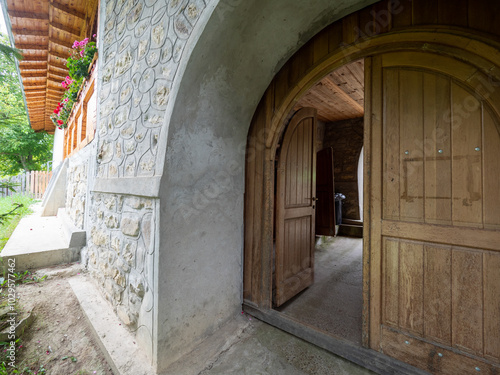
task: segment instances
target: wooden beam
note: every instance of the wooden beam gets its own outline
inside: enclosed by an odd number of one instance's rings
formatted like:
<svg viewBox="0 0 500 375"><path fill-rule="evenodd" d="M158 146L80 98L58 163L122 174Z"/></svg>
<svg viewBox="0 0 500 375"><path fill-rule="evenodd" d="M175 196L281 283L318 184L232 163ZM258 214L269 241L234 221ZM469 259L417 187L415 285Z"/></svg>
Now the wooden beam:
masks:
<svg viewBox="0 0 500 375"><path fill-rule="evenodd" d="M13 11L8 11L9 15L13 18L35 19L38 20L49 20L49 15L47 14L35 13L31 12Z"/></svg>
<svg viewBox="0 0 500 375"><path fill-rule="evenodd" d="M69 26L54 22L50 22L49 26L68 33L78 38L80 38L81 32L81 30L74 28L73 28Z"/></svg>
<svg viewBox="0 0 500 375"><path fill-rule="evenodd" d="M63 79L64 81L66 77L65 75L61 75L54 73L49 72L48 75L49 77L53 77L57 79L60 79L62 83Z"/></svg>
<svg viewBox="0 0 500 375"><path fill-rule="evenodd" d="M37 56L39 55L33 56L34 55L23 56L23 59L20 61L23 62L33 61L36 62L47 62L47 56L48 55L44 54L46 56ZM43 52L47 52L45 49Z"/></svg>
<svg viewBox="0 0 500 375"><path fill-rule="evenodd" d="M32 30L24 28L13 28L12 31L14 35L23 36L35 36L48 37L49 35L49 30Z"/></svg>
<svg viewBox="0 0 500 375"><path fill-rule="evenodd" d="M25 71L21 71L21 76L24 78L35 78L46 77L47 75L47 71L43 72L36 72L30 73Z"/></svg>
<svg viewBox="0 0 500 375"><path fill-rule="evenodd" d="M321 82L327 85L333 91L341 97L347 102L348 102L350 106L354 108L359 112L364 113L364 107L362 106L352 98L334 83L329 77L325 77Z"/></svg>
<svg viewBox="0 0 500 375"><path fill-rule="evenodd" d="M32 70L37 70L35 69L42 70L47 70L47 63L45 62L42 63L40 62L29 63L29 62L23 64L22 59L19 65L20 65L20 69L21 71Z"/></svg>
<svg viewBox="0 0 500 375"><path fill-rule="evenodd" d="M61 46L68 49L71 49L73 45L73 42L70 42L54 38L49 38L49 43L53 43L57 45Z"/></svg>
<svg viewBox="0 0 500 375"><path fill-rule="evenodd" d="M61 4L51 1L50 4L53 8L70 15L74 16L83 20L85 19L85 13L76 10L69 7L65 5Z"/></svg>
<svg viewBox="0 0 500 375"><path fill-rule="evenodd" d="M25 50L40 50L44 51L47 50L47 45L32 44L24 43L20 43L15 45L16 48L24 51Z"/></svg>
<svg viewBox="0 0 500 375"><path fill-rule="evenodd" d="M67 55L60 53L56 51L48 51L49 54L53 56L58 57L64 60L67 60L69 57L69 55Z"/></svg>
<svg viewBox="0 0 500 375"><path fill-rule="evenodd" d="M24 89L25 92L29 91L33 91L46 90L46 86L39 85L37 86L25 86Z"/></svg>

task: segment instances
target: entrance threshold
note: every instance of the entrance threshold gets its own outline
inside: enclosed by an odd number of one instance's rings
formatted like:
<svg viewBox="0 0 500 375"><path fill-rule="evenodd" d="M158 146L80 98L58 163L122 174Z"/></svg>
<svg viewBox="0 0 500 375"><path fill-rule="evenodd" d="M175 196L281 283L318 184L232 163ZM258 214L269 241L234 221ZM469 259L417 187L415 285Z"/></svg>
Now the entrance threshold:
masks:
<svg viewBox="0 0 500 375"><path fill-rule="evenodd" d="M277 311L270 309L263 309L244 303L243 310L250 315L256 318L280 329L348 360L370 370L382 375L428 375L429 373L400 361L370 349L355 345L351 342L328 335L312 327L299 322Z"/></svg>

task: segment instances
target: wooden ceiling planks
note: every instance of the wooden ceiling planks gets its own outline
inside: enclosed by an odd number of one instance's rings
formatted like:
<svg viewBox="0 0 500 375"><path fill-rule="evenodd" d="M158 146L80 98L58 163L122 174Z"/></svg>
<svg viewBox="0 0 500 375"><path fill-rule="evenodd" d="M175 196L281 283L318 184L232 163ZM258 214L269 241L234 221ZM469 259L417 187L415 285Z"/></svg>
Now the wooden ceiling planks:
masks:
<svg viewBox="0 0 500 375"><path fill-rule="evenodd" d="M66 60L70 55L73 42L86 36L90 36L89 31L97 12L98 0L79 1L75 0L7 0L7 6L16 48L21 49L24 57L19 65L27 103L28 110L32 128L37 131L44 130L53 133L55 128L49 117L64 92L60 82L67 76Z"/></svg>
<svg viewBox="0 0 500 375"><path fill-rule="evenodd" d="M297 110L304 107L312 107L317 109L318 113L318 119L325 122L332 122L355 118L363 117L364 113L364 60L357 60L342 67L329 74L316 84L299 99L294 109Z"/></svg>

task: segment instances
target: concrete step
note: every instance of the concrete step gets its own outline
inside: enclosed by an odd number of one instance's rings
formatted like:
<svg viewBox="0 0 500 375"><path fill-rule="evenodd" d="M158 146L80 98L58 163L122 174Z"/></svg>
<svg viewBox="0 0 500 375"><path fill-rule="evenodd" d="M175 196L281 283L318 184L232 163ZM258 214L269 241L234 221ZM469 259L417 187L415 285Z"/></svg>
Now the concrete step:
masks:
<svg viewBox="0 0 500 375"><path fill-rule="evenodd" d="M4 270L15 264L14 268L16 273L23 272L29 269L33 269L74 262L80 260L80 251L86 242L85 232L75 227L63 211L57 216L41 217L39 207L35 207L35 213L21 220L0 255L3 265ZM14 262L8 260L14 258Z"/></svg>
<svg viewBox="0 0 500 375"><path fill-rule="evenodd" d="M339 229L337 235L350 237L363 238L363 226L355 225L349 225L342 223L339 227Z"/></svg>

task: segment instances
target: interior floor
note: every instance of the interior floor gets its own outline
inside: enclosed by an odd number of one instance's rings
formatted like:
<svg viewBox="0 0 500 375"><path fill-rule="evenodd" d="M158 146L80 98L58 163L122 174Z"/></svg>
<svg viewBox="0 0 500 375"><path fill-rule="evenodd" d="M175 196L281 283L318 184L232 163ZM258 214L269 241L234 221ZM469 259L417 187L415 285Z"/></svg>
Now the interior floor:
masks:
<svg viewBox="0 0 500 375"><path fill-rule="evenodd" d="M362 256L363 242L361 238L338 237L320 237L316 244L315 255L315 277L314 284L282 306L278 310L296 320L325 332L361 345L362 331Z"/></svg>

